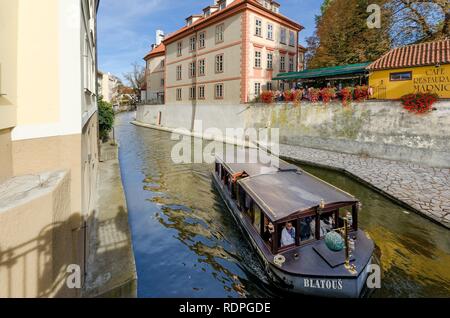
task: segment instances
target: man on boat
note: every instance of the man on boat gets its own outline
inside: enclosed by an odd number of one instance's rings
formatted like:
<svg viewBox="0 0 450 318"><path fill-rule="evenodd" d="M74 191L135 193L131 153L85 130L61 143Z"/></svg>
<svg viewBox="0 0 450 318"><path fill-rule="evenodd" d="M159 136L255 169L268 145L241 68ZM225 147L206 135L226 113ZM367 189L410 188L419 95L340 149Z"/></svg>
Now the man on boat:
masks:
<svg viewBox="0 0 450 318"><path fill-rule="evenodd" d="M265 218L264 223L264 229L263 238L265 241L270 243L272 239L272 234L275 232L273 224L268 220L270 219Z"/></svg>
<svg viewBox="0 0 450 318"><path fill-rule="evenodd" d="M283 228L281 240L281 245L282 247L291 245L295 244L295 237L296 233L295 232L295 228L293 227L291 222L287 222L284 228Z"/></svg>

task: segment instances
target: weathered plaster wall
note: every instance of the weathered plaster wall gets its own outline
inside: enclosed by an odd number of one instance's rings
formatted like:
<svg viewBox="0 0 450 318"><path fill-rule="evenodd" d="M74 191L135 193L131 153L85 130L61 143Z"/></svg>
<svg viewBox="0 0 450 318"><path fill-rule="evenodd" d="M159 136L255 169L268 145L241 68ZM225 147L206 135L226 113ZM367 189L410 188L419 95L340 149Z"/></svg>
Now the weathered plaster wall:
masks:
<svg viewBox="0 0 450 318"><path fill-rule="evenodd" d="M397 102L369 102L354 104L346 109L340 104L320 105L303 104L299 106L280 104L271 106L265 105L203 105L194 107L190 105L166 106L139 106L137 113L137 120L144 123L156 124L160 112L161 126L168 128L191 128L192 118L203 121L202 130L216 126L224 133L226 128L260 128L271 127L280 129L280 142L288 144L369 156L394 160L403 160L421 163L437 167L450 167L450 102L441 102L436 105L436 111L425 115L416 115L408 113Z"/></svg>

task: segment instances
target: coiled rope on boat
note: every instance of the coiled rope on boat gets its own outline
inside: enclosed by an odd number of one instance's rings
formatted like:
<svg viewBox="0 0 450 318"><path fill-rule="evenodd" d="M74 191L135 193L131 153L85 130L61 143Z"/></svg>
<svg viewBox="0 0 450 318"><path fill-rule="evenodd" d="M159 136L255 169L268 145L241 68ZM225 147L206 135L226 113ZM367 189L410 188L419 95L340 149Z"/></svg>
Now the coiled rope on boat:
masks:
<svg viewBox="0 0 450 318"><path fill-rule="evenodd" d="M283 255L277 255L275 256L274 257L274 261L275 265L279 266L280 267L285 263L286 259Z"/></svg>

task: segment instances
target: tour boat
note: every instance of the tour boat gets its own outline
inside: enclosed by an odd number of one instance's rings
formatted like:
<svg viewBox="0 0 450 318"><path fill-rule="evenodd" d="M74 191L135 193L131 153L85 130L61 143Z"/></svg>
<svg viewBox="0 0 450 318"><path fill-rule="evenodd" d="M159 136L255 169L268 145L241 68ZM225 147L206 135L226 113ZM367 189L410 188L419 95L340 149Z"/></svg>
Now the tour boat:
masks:
<svg viewBox="0 0 450 318"><path fill-rule="evenodd" d="M290 291L307 295L326 297L361 297L363 291L367 290L366 283L373 257L374 244L369 235L358 228L358 213L362 205L355 197L282 160L273 161L279 163L234 163L235 160L225 160L217 155L213 177L214 183L231 213L262 262L269 277L279 286ZM248 158L249 149L243 155Z"/></svg>

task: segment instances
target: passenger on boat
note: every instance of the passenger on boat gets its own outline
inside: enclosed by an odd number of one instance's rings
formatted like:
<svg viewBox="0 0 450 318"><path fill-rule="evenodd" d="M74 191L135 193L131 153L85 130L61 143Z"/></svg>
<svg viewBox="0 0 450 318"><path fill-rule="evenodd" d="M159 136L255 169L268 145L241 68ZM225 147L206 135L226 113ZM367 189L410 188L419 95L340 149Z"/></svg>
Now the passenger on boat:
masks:
<svg viewBox="0 0 450 318"><path fill-rule="evenodd" d="M315 230L315 223L312 217L306 217L300 221L300 238L302 242L305 241L307 241L313 238L313 234Z"/></svg>
<svg viewBox="0 0 450 318"><path fill-rule="evenodd" d="M282 232L281 245L282 247L291 245L295 244L295 228L293 227L291 222L287 222Z"/></svg>
<svg viewBox="0 0 450 318"><path fill-rule="evenodd" d="M265 218L264 225L264 230L263 237L264 241L269 242L271 242L272 238L272 234L274 233L274 225L268 220L270 219Z"/></svg>

